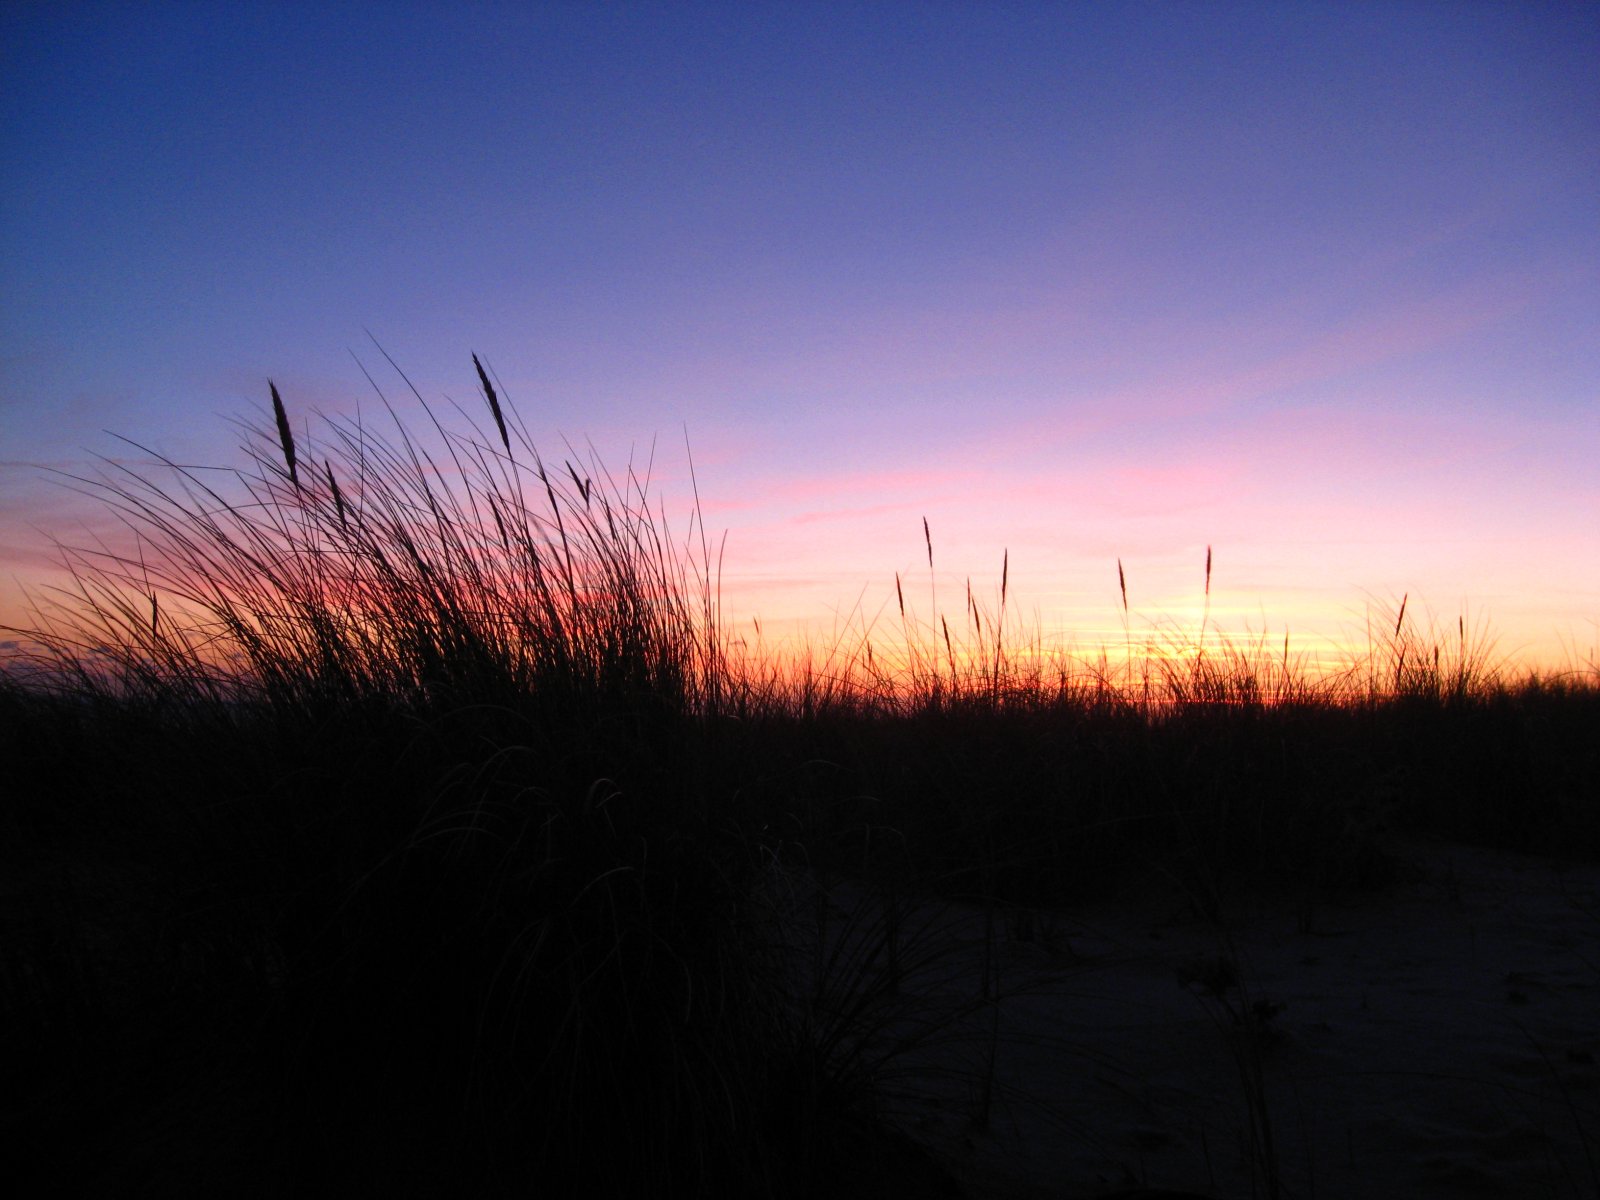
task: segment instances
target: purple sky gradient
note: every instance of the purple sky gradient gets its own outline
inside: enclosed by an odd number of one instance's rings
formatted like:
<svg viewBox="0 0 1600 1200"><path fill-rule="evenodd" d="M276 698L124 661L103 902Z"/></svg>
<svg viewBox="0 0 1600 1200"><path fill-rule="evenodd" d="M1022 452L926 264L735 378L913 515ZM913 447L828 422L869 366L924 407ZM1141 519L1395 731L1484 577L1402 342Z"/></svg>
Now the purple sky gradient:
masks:
<svg viewBox="0 0 1600 1200"><path fill-rule="evenodd" d="M1363 607L1409 593L1447 623L1487 619L1503 652L1555 667L1595 653L1600 616L1600 5L1515 4L333 4L7 4L0 20L0 623L24 623L20 589L48 581L49 540L106 526L93 507L41 479L40 466L85 471L93 453L128 455L108 429L185 462L237 463L235 419L267 420L270 376L297 417L378 409L353 352L392 397L404 390L366 334L369 329L432 401L477 405L471 352L492 363L542 449L588 438L613 467L652 444L670 513L686 508L685 424L712 533L728 530L723 600L735 620L827 631L859 602L868 619L892 602L896 570L927 588L921 519L931 522L944 599L958 612L962 580L991 596L1008 549L1015 606L1056 637L1122 636L1114 561L1121 557L1140 619L1198 620L1205 546L1217 553L1211 613L1226 627L1329 638L1359 627Z"/></svg>

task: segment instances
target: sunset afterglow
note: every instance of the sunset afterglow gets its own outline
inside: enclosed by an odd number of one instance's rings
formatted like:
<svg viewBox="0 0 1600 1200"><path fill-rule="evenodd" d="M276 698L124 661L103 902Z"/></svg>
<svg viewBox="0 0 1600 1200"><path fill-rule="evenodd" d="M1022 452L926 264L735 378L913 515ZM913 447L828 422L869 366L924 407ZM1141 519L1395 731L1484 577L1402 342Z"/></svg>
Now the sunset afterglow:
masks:
<svg viewBox="0 0 1600 1200"><path fill-rule="evenodd" d="M0 626L31 626L26 598L62 581L52 543L129 545L113 514L49 474L94 475L96 455L145 471L155 455L193 467L246 467L238 422L271 432L270 377L301 436L324 437L318 414L392 431L384 398L419 435L428 423L406 379L447 427L494 437L470 356L480 354L551 468L640 478L676 543L714 567L726 638L774 658L907 654L992 644L1006 574L1002 643L1016 662L1062 654L1083 663L1231 645L1322 669L1366 652L1405 600L1419 640L1547 671L1595 668L1600 632L1600 11L1593 6L1351 5L213 5L10 6L0 18L6 86L0 226Z"/></svg>

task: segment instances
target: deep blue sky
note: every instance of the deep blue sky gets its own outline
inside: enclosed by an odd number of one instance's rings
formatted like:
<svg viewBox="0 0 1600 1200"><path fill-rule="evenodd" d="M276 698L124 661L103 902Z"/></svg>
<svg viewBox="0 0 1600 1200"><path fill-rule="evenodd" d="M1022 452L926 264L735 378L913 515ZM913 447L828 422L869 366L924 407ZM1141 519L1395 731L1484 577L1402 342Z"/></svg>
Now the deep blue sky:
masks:
<svg viewBox="0 0 1600 1200"><path fill-rule="evenodd" d="M1501 627L1507 649L1593 645L1600 595L1600 14L1595 4L796 4L314 5L8 4L0 25L0 610L40 568L45 538L84 527L86 509L38 483L39 464L78 469L114 429L180 458L228 462L236 435L223 418L261 412L270 375L300 418L372 401L351 350L379 375L370 329L430 398L473 399L472 350L492 361L536 435L588 437L611 459L689 426L711 526L729 529L728 591L751 615L820 617L866 590L869 610L919 558L925 513L952 575L992 576L1010 547L1014 578L1052 630L1114 626L1116 556L1151 615L1192 616L1204 545L1219 547L1219 607L1255 624L1328 627L1375 597L1420 592L1451 624L1463 604ZM681 456L662 452L664 486L682 482Z"/></svg>

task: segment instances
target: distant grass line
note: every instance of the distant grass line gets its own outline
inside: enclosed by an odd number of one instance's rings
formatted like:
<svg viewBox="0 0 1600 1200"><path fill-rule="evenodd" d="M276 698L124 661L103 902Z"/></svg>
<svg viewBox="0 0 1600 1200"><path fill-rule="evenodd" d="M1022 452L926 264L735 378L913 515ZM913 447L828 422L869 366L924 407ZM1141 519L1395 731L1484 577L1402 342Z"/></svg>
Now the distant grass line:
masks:
<svg viewBox="0 0 1600 1200"><path fill-rule="evenodd" d="M493 433L450 431L423 405L438 442L430 452L395 416L392 434L337 419L303 431L274 386L270 428L248 430L244 468L205 471L161 459L71 481L125 521L136 549L63 548L72 583L44 601L0 675L0 752L22 786L1 805L0 992L10 1016L0 1047L23 1102L7 1125L91 1192L115 1180L180 1193L250 1179L263 1195L311 1185L490 1195L520 1193L575 1171L599 1195L791 1196L932 1194L949 1182L881 1121L878 1092L893 1056L933 1031L891 1037L904 946L892 898L910 892L1039 907L1129 887L1164 887L1211 907L1240 892L1271 891L1302 907L1397 878L1396 836L1440 836L1566 856L1600 857L1600 671L1508 677L1462 622L1453 641L1418 633L1403 603L1348 672L1312 676L1291 655L1202 626L1195 641L1164 633L1157 653L1084 663L1045 654L1009 608L1009 555L992 608L967 590L962 617L918 613L897 578L899 631L787 660L734 652L720 623L717 551L697 510L675 534L652 496L648 463L613 477L598 462L546 464L475 358ZM848 964L795 930L792 879L852 880L888 898ZM815 952L818 977L796 990L796 957ZM866 1179L862 1158L899 1165Z"/></svg>

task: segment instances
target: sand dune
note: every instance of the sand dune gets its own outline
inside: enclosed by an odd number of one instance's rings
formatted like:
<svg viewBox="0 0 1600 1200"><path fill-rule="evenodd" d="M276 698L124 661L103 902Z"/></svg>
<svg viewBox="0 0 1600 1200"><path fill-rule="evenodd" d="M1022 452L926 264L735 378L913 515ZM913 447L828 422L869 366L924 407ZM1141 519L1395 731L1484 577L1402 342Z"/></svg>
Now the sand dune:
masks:
<svg viewBox="0 0 1600 1200"><path fill-rule="evenodd" d="M1313 907L1264 902L1226 904L1216 920L1202 915L1175 889L1049 913L901 902L903 954L928 957L881 1006L880 1049L942 1018L964 1036L886 1058L879 1071L894 1122L951 1165L971 1196L996 1198L1099 1196L1134 1187L1180 1189L1208 1195L1393 1198L1594 1196L1600 1183L1600 865L1566 865L1483 849L1430 844L1404 847L1404 880L1383 894ZM855 926L882 932L882 904L848 885L829 889L830 940ZM986 940L991 973L1005 997L996 1008L972 1003L984 977Z"/></svg>

